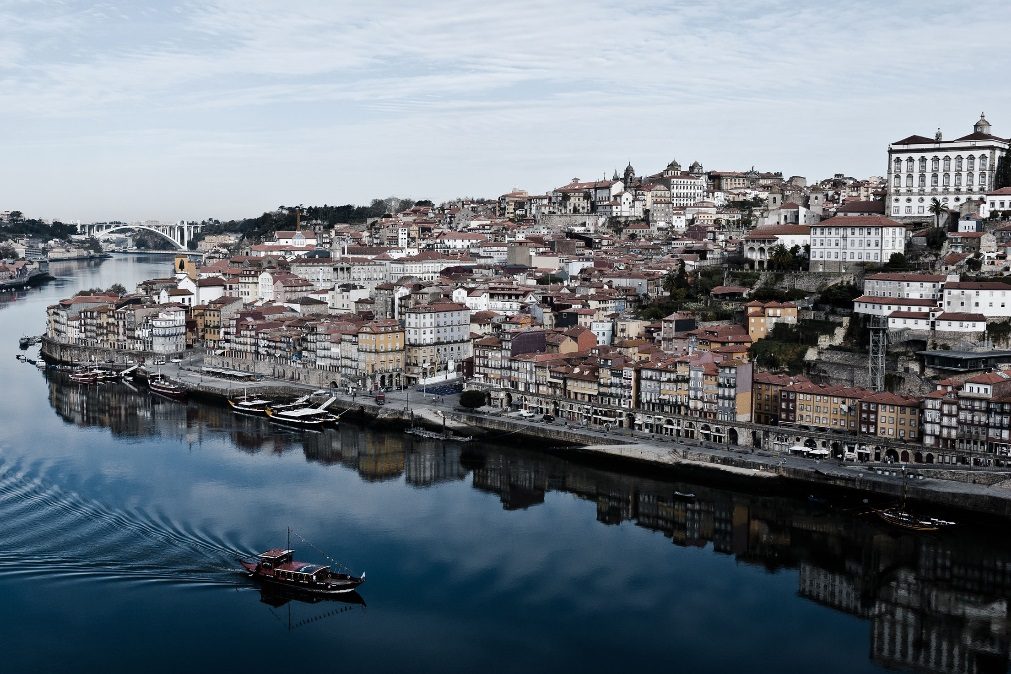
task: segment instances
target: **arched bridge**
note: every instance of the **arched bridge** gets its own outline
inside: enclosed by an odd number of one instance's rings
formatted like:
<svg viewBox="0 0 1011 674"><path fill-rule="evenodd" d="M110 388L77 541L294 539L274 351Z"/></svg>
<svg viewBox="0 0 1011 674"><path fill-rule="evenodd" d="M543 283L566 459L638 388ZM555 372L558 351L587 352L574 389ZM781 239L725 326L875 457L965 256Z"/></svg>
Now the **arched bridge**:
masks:
<svg viewBox="0 0 1011 674"><path fill-rule="evenodd" d="M178 248L186 251L189 242L193 235L200 231L202 227L201 223L180 221L172 224L152 223L95 223L78 225L78 233L99 238L103 238L115 232L126 230L146 230L157 234L170 241Z"/></svg>

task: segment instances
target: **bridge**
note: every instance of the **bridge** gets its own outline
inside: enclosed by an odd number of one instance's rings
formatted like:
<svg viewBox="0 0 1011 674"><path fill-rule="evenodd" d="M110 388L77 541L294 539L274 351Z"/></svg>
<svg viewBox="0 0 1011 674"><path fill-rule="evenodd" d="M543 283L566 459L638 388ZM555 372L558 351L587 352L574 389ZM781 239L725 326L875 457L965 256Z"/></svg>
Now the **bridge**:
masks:
<svg viewBox="0 0 1011 674"><path fill-rule="evenodd" d="M128 230L145 230L157 234L173 243L173 245L182 250L187 250L189 242L195 234L202 229L202 224L194 222L181 221L171 224L166 224L153 222L135 223L100 223L78 224L77 228L79 234L96 237L100 239L108 236L116 232Z"/></svg>

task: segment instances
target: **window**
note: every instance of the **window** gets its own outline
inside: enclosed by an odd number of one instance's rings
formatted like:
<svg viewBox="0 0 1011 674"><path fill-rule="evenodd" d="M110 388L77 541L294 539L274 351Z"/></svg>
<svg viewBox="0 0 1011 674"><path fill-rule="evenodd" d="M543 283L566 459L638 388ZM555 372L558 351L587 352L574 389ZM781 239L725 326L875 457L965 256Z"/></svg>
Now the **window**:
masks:
<svg viewBox="0 0 1011 674"><path fill-rule="evenodd" d="M943 186L948 187L950 184L950 175L946 172L943 176L943 181L942 179Z"/></svg>
<svg viewBox="0 0 1011 674"><path fill-rule="evenodd" d="M897 158L896 157L893 163L893 168L894 172L900 172L902 164L901 159Z"/></svg>
<svg viewBox="0 0 1011 674"><path fill-rule="evenodd" d="M955 161L955 171L957 172L963 170L963 158L960 156L956 156Z"/></svg>
<svg viewBox="0 0 1011 674"><path fill-rule="evenodd" d="M955 177L955 187L959 187L961 186L961 182L962 174L956 172Z"/></svg>
<svg viewBox="0 0 1011 674"><path fill-rule="evenodd" d="M945 156L943 160L943 171L950 171L951 161L950 157Z"/></svg>
<svg viewBox="0 0 1011 674"><path fill-rule="evenodd" d="M926 175L921 173L919 176L918 181L918 186L922 188L922 187L926 187Z"/></svg>
<svg viewBox="0 0 1011 674"><path fill-rule="evenodd" d="M914 169L914 161L911 157L906 159L906 171L911 173Z"/></svg>
<svg viewBox="0 0 1011 674"><path fill-rule="evenodd" d="M936 172L939 168L939 158L935 156L935 157L932 158L931 163L931 170Z"/></svg>
<svg viewBox="0 0 1011 674"><path fill-rule="evenodd" d="M967 173L966 178L966 185L968 186L972 186L973 184L973 173L969 172L971 173Z"/></svg>
<svg viewBox="0 0 1011 674"><path fill-rule="evenodd" d="M981 171L986 169L987 168L987 164L988 158L984 155L980 157L979 167Z"/></svg>
<svg viewBox="0 0 1011 674"><path fill-rule="evenodd" d="M975 171L975 157L970 155L967 159L966 167L968 171Z"/></svg>
<svg viewBox="0 0 1011 674"><path fill-rule="evenodd" d="M901 185L901 176L897 175L895 175L893 179L893 186L897 188L902 186Z"/></svg>
<svg viewBox="0 0 1011 674"><path fill-rule="evenodd" d="M939 179L938 175L935 172L931 177L931 186L933 187L937 187L938 185Z"/></svg>

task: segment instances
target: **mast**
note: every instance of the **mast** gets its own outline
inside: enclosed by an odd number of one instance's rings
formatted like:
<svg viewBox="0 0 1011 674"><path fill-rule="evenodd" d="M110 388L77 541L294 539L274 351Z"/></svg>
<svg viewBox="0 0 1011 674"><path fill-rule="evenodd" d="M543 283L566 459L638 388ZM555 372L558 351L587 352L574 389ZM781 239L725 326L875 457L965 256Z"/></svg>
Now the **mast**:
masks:
<svg viewBox="0 0 1011 674"><path fill-rule="evenodd" d="M291 531L290 526L287 529L287 544L286 549L289 550L291 549L290 542Z"/></svg>

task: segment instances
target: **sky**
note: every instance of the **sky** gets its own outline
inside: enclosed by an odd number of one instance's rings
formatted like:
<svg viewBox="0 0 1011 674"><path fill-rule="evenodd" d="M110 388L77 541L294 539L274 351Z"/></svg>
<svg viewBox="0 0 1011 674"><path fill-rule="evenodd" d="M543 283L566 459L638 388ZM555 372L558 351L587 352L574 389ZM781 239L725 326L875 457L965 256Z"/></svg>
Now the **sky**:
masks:
<svg viewBox="0 0 1011 674"><path fill-rule="evenodd" d="M853 2L723 0L691 2L532 1L346 2L339 0L202 0L198 2L101 2L0 0L0 209L67 221L225 219L255 216L280 205L362 203L391 195L439 201L459 197L495 197L516 187L541 194L576 177L587 180L610 175L631 162L639 175L659 171L672 160L719 170L772 170L816 180L839 172L858 177L884 174L887 144L914 133L964 135L984 110L996 135L1011 136L1011 90L1002 49L1008 42L1011 6L1006 0Z"/></svg>

